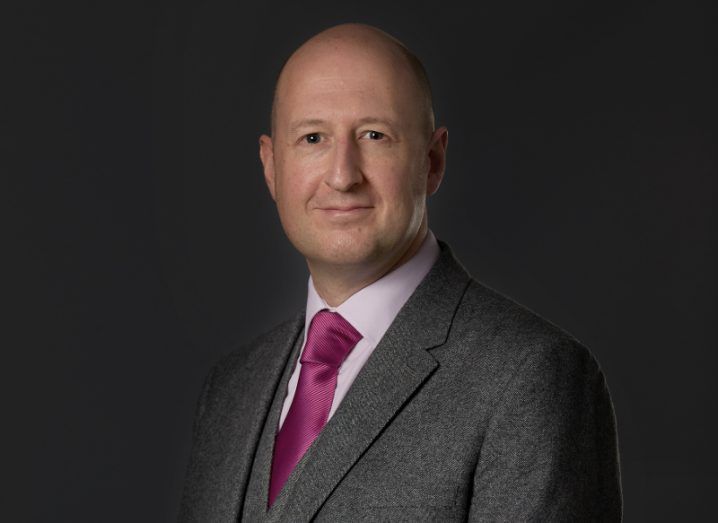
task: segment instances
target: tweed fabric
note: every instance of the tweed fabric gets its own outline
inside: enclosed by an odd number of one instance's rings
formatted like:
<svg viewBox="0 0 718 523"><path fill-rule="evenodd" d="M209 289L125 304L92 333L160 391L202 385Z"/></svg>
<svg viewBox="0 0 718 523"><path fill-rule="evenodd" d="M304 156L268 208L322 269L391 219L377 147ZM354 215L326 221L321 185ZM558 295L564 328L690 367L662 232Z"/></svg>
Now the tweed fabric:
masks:
<svg viewBox="0 0 718 523"><path fill-rule="evenodd" d="M295 468L270 509L250 520L273 522L342 521L618 521L623 517L615 417L605 378L593 355L571 336L521 306L473 280L453 256L448 246L440 242L442 253L434 267L401 310L335 412ZM254 460L255 454L271 457L272 438L259 439L263 431L269 437L276 428L266 420L271 407L275 424L281 408L279 382L286 379L303 322L302 312L295 319L217 362L198 404L193 445L179 520L183 522L237 522L245 505L266 505L266 488L248 489L249 475L268 478L270 459Z"/></svg>
<svg viewBox="0 0 718 523"><path fill-rule="evenodd" d="M283 425L276 438L268 499L268 505L271 506L291 472L322 429L327 420L334 396L339 368L350 352L363 336L338 313L322 310L317 313L312 320L308 333L306 345L300 359L302 365L295 396Z"/></svg>

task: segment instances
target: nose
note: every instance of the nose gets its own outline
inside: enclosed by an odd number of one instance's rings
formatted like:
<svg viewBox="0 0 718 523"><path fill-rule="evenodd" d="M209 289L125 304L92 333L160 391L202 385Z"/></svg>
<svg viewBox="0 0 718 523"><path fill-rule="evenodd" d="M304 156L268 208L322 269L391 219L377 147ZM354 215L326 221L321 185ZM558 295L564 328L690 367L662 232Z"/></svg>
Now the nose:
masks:
<svg viewBox="0 0 718 523"><path fill-rule="evenodd" d="M363 179L360 166L360 158L358 146L354 140L350 139L336 141L334 148L330 167L325 180L326 184L336 191L346 192L352 189L356 185L361 183Z"/></svg>

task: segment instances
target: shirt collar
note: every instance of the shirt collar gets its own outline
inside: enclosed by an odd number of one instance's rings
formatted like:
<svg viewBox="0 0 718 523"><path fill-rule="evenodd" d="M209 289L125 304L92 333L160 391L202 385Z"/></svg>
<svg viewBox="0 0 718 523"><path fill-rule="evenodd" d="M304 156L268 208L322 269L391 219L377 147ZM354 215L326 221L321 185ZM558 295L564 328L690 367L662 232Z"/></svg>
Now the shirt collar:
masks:
<svg viewBox="0 0 718 523"><path fill-rule="evenodd" d="M317 293L310 275L309 279L305 323L305 337L312 319L316 313L323 309L340 313L371 345L376 345L394 320L399 311L429 271L439 256L440 249L433 233L429 230L419 250L411 259L373 283L358 291L336 308L330 307Z"/></svg>

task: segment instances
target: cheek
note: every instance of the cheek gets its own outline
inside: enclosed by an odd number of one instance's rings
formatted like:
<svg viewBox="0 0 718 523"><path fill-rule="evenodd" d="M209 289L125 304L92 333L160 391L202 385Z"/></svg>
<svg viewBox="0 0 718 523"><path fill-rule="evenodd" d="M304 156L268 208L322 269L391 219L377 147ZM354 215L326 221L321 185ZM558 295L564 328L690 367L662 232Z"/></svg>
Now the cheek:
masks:
<svg viewBox="0 0 718 523"><path fill-rule="evenodd" d="M312 196L313 192L313 186L317 183L308 173L312 172L310 167L304 165L300 162L285 162L280 163L277 167L278 195L283 207L290 207L292 208L300 206Z"/></svg>
<svg viewBox="0 0 718 523"><path fill-rule="evenodd" d="M394 199L405 203L412 206L416 200L426 193L426 183L425 176L422 175L422 167L418 161L407 161L396 164L393 164L386 172L387 174L382 181L385 186L385 192L392 195Z"/></svg>
<svg viewBox="0 0 718 523"><path fill-rule="evenodd" d="M382 192L398 195L412 191L415 184L414 180L418 174L416 161L412 161L408 151L400 151L393 148L379 151L372 151L372 154L366 154L363 159L363 169L371 184L381 188Z"/></svg>

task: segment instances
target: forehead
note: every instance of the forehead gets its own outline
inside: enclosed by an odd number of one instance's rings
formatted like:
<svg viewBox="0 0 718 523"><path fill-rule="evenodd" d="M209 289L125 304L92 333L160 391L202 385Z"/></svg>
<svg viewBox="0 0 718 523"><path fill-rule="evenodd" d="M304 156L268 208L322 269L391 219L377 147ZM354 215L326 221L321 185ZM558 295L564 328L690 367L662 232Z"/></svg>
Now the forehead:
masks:
<svg viewBox="0 0 718 523"><path fill-rule="evenodd" d="M325 44L302 50L293 56L287 64L278 84L275 102L278 120L285 121L295 118L298 113L302 116L312 113L355 113L359 116L368 116L360 113L377 111L394 115L401 118L412 118L412 104L415 100L415 83L405 59L392 50L360 45L335 45ZM327 114L316 114L317 118Z"/></svg>

